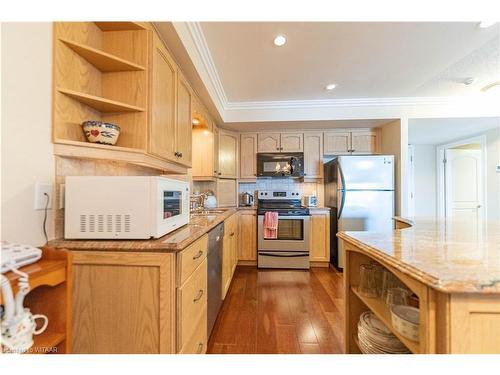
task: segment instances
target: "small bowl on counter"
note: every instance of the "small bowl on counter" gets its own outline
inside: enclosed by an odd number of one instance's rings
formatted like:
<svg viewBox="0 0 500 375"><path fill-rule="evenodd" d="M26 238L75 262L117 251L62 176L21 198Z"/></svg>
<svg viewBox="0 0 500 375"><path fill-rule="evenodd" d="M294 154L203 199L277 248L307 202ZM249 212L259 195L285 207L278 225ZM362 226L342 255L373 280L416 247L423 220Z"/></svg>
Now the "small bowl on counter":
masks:
<svg viewBox="0 0 500 375"><path fill-rule="evenodd" d="M94 143L110 145L115 145L118 139L121 130L119 126L114 124L98 121L90 120L92 121L86 121L82 123L82 127L85 134L89 142Z"/></svg>
<svg viewBox="0 0 500 375"><path fill-rule="evenodd" d="M391 307L391 316L392 324L395 330L407 339L417 342L419 341L419 309L410 306L402 305L395 305Z"/></svg>

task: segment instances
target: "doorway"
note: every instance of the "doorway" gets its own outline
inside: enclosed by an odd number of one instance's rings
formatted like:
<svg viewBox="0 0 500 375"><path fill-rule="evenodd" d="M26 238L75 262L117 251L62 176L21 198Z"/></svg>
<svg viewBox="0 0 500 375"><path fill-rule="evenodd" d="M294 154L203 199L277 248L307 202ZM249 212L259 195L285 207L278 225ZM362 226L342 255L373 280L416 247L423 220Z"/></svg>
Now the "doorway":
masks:
<svg viewBox="0 0 500 375"><path fill-rule="evenodd" d="M482 220L486 215L486 196L485 192L486 164L486 138L481 136L439 146L437 149L438 173L438 213L439 217L453 218L472 223Z"/></svg>

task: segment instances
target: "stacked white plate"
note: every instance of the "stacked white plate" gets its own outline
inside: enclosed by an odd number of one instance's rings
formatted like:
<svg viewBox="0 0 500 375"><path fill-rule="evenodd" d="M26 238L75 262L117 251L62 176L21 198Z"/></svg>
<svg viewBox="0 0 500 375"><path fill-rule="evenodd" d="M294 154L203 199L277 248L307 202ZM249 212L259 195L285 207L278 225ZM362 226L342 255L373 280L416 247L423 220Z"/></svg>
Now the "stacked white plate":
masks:
<svg viewBox="0 0 500 375"><path fill-rule="evenodd" d="M358 339L360 350L366 354L407 354L411 353L401 341L386 327L384 323L377 318L371 311L362 312L358 326Z"/></svg>

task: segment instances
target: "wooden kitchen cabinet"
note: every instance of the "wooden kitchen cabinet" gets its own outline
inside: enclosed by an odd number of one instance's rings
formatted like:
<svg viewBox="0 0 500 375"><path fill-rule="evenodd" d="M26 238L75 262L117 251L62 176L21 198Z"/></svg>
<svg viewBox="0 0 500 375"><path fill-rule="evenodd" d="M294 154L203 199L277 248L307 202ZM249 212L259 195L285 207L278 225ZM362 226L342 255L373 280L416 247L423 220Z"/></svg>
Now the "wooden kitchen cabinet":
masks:
<svg viewBox="0 0 500 375"><path fill-rule="evenodd" d="M218 151L219 156L218 161L219 165L217 174L219 178L237 178L238 176L237 164L238 160L238 134L221 130L219 132L219 153Z"/></svg>
<svg viewBox="0 0 500 375"><path fill-rule="evenodd" d="M303 137L303 133L281 133L280 140L280 152L304 152Z"/></svg>
<svg viewBox="0 0 500 375"><path fill-rule="evenodd" d="M214 147L214 141L215 137L213 132L205 129L198 129L194 128L192 135L192 143L193 147L192 158L193 158L192 165L192 172L193 180L213 180L215 176Z"/></svg>
<svg viewBox="0 0 500 375"><path fill-rule="evenodd" d="M376 131L361 131L357 132L351 132L351 154L369 154L377 152L377 136L378 136Z"/></svg>
<svg viewBox="0 0 500 375"><path fill-rule="evenodd" d="M304 178L323 178L323 132L310 132L308 133L304 133Z"/></svg>
<svg viewBox="0 0 500 375"><path fill-rule="evenodd" d="M279 133L258 133L258 153L273 153L280 152L280 147L281 142L280 138L281 134Z"/></svg>
<svg viewBox="0 0 500 375"><path fill-rule="evenodd" d="M239 229L239 239L238 260L244 262L256 262L257 258L257 215L256 210L240 210Z"/></svg>
<svg viewBox="0 0 500 375"><path fill-rule="evenodd" d="M216 185L217 192L216 194L219 207L237 207L237 180L233 179L226 179L218 178Z"/></svg>
<svg viewBox="0 0 500 375"><path fill-rule="evenodd" d="M153 37L152 62L151 87L151 114L149 144L149 149L151 153L165 159L177 162L176 149L176 95L177 67L163 43L154 32Z"/></svg>
<svg viewBox="0 0 500 375"><path fill-rule="evenodd" d="M324 155L337 155L348 154L350 149L351 143L351 132L324 132Z"/></svg>
<svg viewBox="0 0 500 375"><path fill-rule="evenodd" d="M323 266L328 267L330 259L330 210L311 209L310 224L310 258L311 266Z"/></svg>
<svg viewBox="0 0 500 375"><path fill-rule="evenodd" d="M214 123L213 122L212 129L214 141L213 144L213 173L214 177L216 177L220 174L218 174L219 170L219 130L216 124Z"/></svg>
<svg viewBox="0 0 500 375"><path fill-rule="evenodd" d="M225 220L224 225L223 253L222 266L222 297L225 298L231 282L238 260L237 247L238 249L238 214L236 213Z"/></svg>
<svg viewBox="0 0 500 375"><path fill-rule="evenodd" d="M256 181L257 169L257 160L256 162L257 154L257 133L246 133L240 135L240 174L239 172L240 179L248 182L252 181Z"/></svg>
<svg viewBox="0 0 500 375"><path fill-rule="evenodd" d="M324 155L367 154L378 153L379 133L375 130L369 130L341 131L334 131L324 132L323 136L324 138Z"/></svg>
<svg viewBox="0 0 500 375"><path fill-rule="evenodd" d="M73 251L73 346L73 353L89 354L176 353L175 316L176 294L175 253L160 253L100 251Z"/></svg>
<svg viewBox="0 0 500 375"><path fill-rule="evenodd" d="M293 132L288 133L258 133L258 141L257 150L259 153L296 152L303 152L303 133Z"/></svg>
<svg viewBox="0 0 500 375"><path fill-rule="evenodd" d="M188 354L205 353L207 346L207 272L208 235L204 235L180 252L140 252L103 250L99 251L71 251L72 257L73 283L72 309L73 313L72 330L73 353L88 354L111 354L118 353L129 354L142 353L147 354L160 353L167 354L184 353Z"/></svg>
<svg viewBox="0 0 500 375"><path fill-rule="evenodd" d="M184 77L181 72L178 72L177 87L177 119L175 136L176 142L177 162L190 168L192 164L192 92L188 82Z"/></svg>

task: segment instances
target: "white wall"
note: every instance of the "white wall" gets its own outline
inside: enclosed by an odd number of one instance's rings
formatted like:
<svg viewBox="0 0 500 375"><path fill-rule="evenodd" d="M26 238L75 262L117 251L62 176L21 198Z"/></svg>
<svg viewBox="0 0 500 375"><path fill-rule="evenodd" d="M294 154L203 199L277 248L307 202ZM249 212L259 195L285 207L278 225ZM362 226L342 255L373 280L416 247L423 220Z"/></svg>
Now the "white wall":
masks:
<svg viewBox="0 0 500 375"><path fill-rule="evenodd" d="M402 188L402 175L401 170L403 165L402 158L402 141L401 122L400 120L396 120L382 126L381 135L382 140L381 145L381 151L383 154L394 155L395 165L395 173L396 205L395 212L396 210L396 215L405 215L402 211L404 192ZM407 146L405 142L405 149Z"/></svg>
<svg viewBox="0 0 500 375"><path fill-rule="evenodd" d="M414 215L417 216L436 217L437 213L437 185L436 162L436 145L414 145L414 156L413 160L414 168Z"/></svg>
<svg viewBox="0 0 500 375"><path fill-rule="evenodd" d="M34 211L34 186L35 182L54 183L55 165L51 140L52 30L52 23L1 23L1 80L2 84L1 141L1 236L2 240L24 243L37 246L46 243L42 231L43 211ZM49 239L53 237L53 220L49 212L48 225Z"/></svg>
<svg viewBox="0 0 500 375"><path fill-rule="evenodd" d="M486 134L486 160L487 158L486 167L486 178L487 214L487 219L493 221L500 221L500 173L496 171L496 167L500 164L500 118L499 121L499 128L490 130Z"/></svg>

